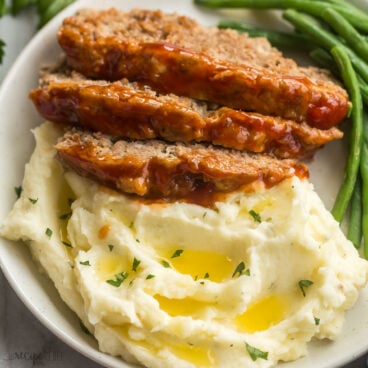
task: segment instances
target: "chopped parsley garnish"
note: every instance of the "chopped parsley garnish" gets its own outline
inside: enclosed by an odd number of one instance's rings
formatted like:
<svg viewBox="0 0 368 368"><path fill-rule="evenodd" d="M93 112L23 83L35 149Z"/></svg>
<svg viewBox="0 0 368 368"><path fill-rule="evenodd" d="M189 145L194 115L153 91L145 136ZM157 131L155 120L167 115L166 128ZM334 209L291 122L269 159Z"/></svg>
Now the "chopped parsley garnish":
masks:
<svg viewBox="0 0 368 368"><path fill-rule="evenodd" d="M72 249L72 244L68 242L64 241L62 241L62 244L68 247L71 247Z"/></svg>
<svg viewBox="0 0 368 368"><path fill-rule="evenodd" d="M319 325L320 323L320 319L316 317L314 317L314 319L315 325Z"/></svg>
<svg viewBox="0 0 368 368"><path fill-rule="evenodd" d="M255 221L259 223L263 222L262 221L261 216L256 211L252 210L250 210L249 213L250 215L254 220Z"/></svg>
<svg viewBox="0 0 368 368"><path fill-rule="evenodd" d="M300 280L298 283L300 289L304 297L306 296L306 294L305 289L311 286L312 284L313 286L313 281L307 280Z"/></svg>
<svg viewBox="0 0 368 368"><path fill-rule="evenodd" d="M171 258L175 258L180 256L184 251L183 249L178 249L172 254Z"/></svg>
<svg viewBox="0 0 368 368"><path fill-rule="evenodd" d="M207 271L204 276L204 279L206 279L210 277L209 273Z"/></svg>
<svg viewBox="0 0 368 368"><path fill-rule="evenodd" d="M147 280L151 279L155 277L156 276L152 274L148 274L146 277L146 281Z"/></svg>
<svg viewBox="0 0 368 368"><path fill-rule="evenodd" d="M53 233L53 231L49 228L47 228L45 232L46 236L47 235L50 239Z"/></svg>
<svg viewBox="0 0 368 368"><path fill-rule="evenodd" d="M252 361L256 361L258 358L261 359L268 360L268 352L265 352L258 349L252 346L247 343L245 343L247 352L248 352L252 360Z"/></svg>
<svg viewBox="0 0 368 368"><path fill-rule="evenodd" d="M14 190L17 197L19 199L23 190L22 186L18 186L20 187L14 187Z"/></svg>
<svg viewBox="0 0 368 368"><path fill-rule="evenodd" d="M169 262L165 261L167 260L162 260L161 263L165 268L170 268L171 267Z"/></svg>
<svg viewBox="0 0 368 368"><path fill-rule="evenodd" d="M89 260L85 261L80 261L79 263L82 265L87 266L91 266L90 262L89 261Z"/></svg>
<svg viewBox="0 0 368 368"><path fill-rule="evenodd" d="M126 272L122 272L115 275L115 279L112 279L106 280L107 283L115 287L119 287L125 280L129 275L130 274Z"/></svg>
<svg viewBox="0 0 368 368"><path fill-rule="evenodd" d="M110 244L109 243L108 247L110 251L111 253L114 247L114 245Z"/></svg>
<svg viewBox="0 0 368 368"><path fill-rule="evenodd" d="M234 271L232 275L232 277L234 277L238 274L240 278L240 276L245 275L249 276L250 274L250 270L245 268L245 264L242 260L242 262L240 262Z"/></svg>
<svg viewBox="0 0 368 368"><path fill-rule="evenodd" d="M139 243L140 243L140 241L137 237L136 242Z"/></svg>
<svg viewBox="0 0 368 368"><path fill-rule="evenodd" d="M66 213L59 216L60 221L61 220L65 220L70 218L72 214L71 212L67 213Z"/></svg>
<svg viewBox="0 0 368 368"><path fill-rule="evenodd" d="M132 268L133 271L136 272L139 265L140 265L141 261L134 257Z"/></svg>
<svg viewBox="0 0 368 368"><path fill-rule="evenodd" d="M32 204L36 204L38 200L38 198L34 199L35 198L28 198L29 200Z"/></svg>

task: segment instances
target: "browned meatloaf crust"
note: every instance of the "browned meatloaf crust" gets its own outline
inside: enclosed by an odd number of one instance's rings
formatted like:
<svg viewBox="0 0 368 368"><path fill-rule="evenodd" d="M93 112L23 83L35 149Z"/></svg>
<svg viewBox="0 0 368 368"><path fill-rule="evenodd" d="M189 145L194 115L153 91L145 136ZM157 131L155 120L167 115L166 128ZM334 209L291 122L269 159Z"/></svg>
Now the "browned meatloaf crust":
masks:
<svg viewBox="0 0 368 368"><path fill-rule="evenodd" d="M65 133L56 146L58 156L65 165L80 174L94 179L103 184L114 188L122 192L133 194L146 198L185 199L190 200L197 196L202 203L217 193L227 193L240 189L245 190L262 185L270 187L289 177L296 175L302 178L308 177L308 170L306 166L293 160L279 160L260 154L252 154L199 144L168 144L158 140L140 141L115 140L113 137L99 133L91 133L74 129Z"/></svg>
<svg viewBox="0 0 368 368"><path fill-rule="evenodd" d="M230 107L306 122L313 127L327 129L339 123L347 116L349 105L347 93L339 86L328 81L325 76L312 69L299 68L292 60L284 58L263 39L253 39L229 30L220 30L214 27L203 27L188 17L147 10L134 10L127 13L113 9L102 11L88 9L64 20L58 34L59 43L67 55L69 65L89 77L110 80L117 80L125 77L130 80L141 81L161 92L169 92L218 103Z"/></svg>
<svg viewBox="0 0 368 368"><path fill-rule="evenodd" d="M146 86L142 86L123 80L113 83L85 79L77 73L66 70L58 73L46 72L41 80L41 87L30 92L30 96L38 111L45 119L55 122L74 126L132 139L147 139L160 138L165 140L186 142L195 141L199 142L204 141L230 148L255 152L264 152L280 158L303 158L312 156L317 148L331 141L342 137L342 132L335 127L325 130L313 128L306 124L280 118L236 110L227 107L211 108L206 103L171 94L167 95L158 94Z"/></svg>

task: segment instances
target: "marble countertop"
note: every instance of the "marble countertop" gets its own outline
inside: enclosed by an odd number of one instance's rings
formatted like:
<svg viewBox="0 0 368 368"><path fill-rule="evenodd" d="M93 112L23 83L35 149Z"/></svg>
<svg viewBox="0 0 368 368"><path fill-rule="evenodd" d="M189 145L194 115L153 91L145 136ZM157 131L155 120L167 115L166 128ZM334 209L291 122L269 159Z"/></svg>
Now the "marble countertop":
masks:
<svg viewBox="0 0 368 368"><path fill-rule="evenodd" d="M28 368L33 367L56 368L97 368L102 367L72 349L55 336L42 325L21 302L9 285L2 272L0 270L0 368ZM0 83L18 55L33 35L35 33L37 20L35 15L28 12L20 15L16 18L6 16L0 20L0 38L6 41L5 57L0 68ZM344 368L367 368L366 357L362 357L356 361Z"/></svg>

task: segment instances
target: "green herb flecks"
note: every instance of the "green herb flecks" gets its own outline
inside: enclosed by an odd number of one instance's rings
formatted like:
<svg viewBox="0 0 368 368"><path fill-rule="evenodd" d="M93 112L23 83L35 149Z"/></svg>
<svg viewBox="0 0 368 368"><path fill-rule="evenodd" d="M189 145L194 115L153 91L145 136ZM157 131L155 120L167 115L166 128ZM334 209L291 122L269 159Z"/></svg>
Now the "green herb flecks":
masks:
<svg viewBox="0 0 368 368"><path fill-rule="evenodd" d="M38 202L38 198L28 198L29 200L32 204L36 204Z"/></svg>
<svg viewBox="0 0 368 368"><path fill-rule="evenodd" d="M170 263L165 260L162 260L161 263L165 268L170 268L171 267Z"/></svg>
<svg viewBox="0 0 368 368"><path fill-rule="evenodd" d="M87 266L91 266L90 262L89 261L89 260L85 261L80 261L79 263L82 265Z"/></svg>
<svg viewBox="0 0 368 368"><path fill-rule="evenodd" d="M309 280L300 280L298 283L300 289L304 297L306 296L306 292L305 289L311 286L312 284L313 286L313 281Z"/></svg>
<svg viewBox="0 0 368 368"><path fill-rule="evenodd" d="M114 279L112 279L106 280L107 283L115 287L119 287L126 279L129 275L130 274L126 272L123 272L116 274Z"/></svg>
<svg viewBox="0 0 368 368"><path fill-rule="evenodd" d="M180 256L184 251L183 249L177 249L172 255L170 258L175 258Z"/></svg>
<svg viewBox="0 0 368 368"><path fill-rule="evenodd" d="M47 237L51 238L51 237L53 233L53 232L50 228L46 228L45 235L46 233Z"/></svg>
<svg viewBox="0 0 368 368"><path fill-rule="evenodd" d="M134 257L132 268L132 271L136 272L139 265L140 265L141 261Z"/></svg>
<svg viewBox="0 0 368 368"><path fill-rule="evenodd" d="M249 276L250 274L250 270L245 268L245 264L243 261L239 263L235 269L232 275L232 277L235 277L237 274L239 277L243 275Z"/></svg>
<svg viewBox="0 0 368 368"><path fill-rule="evenodd" d="M257 359L261 359L268 360L268 352L265 352L258 349L252 346L247 343L245 343L247 352L248 352L252 360L252 361L256 361Z"/></svg>
<svg viewBox="0 0 368 368"><path fill-rule="evenodd" d="M255 222L261 223L262 221L260 214L253 210L250 210L249 212L250 216L254 219Z"/></svg>

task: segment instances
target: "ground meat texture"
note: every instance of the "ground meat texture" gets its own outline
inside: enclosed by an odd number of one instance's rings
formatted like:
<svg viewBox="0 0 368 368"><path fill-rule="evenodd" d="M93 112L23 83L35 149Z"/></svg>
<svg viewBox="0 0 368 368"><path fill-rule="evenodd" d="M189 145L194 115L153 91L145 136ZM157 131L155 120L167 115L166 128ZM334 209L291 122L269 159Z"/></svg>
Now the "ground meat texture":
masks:
<svg viewBox="0 0 368 368"><path fill-rule="evenodd" d="M311 157L318 148L331 141L342 137L342 132L335 127L325 130L311 127L307 124L270 116L223 107L215 107L193 99L169 94L158 94L147 86L131 83L126 80L112 83L105 81L94 81L85 79L75 72L68 71L61 73L48 73L42 77L40 88L31 91L30 96L38 111L45 119L62 124L78 126L82 128L132 139L152 139L157 138L175 142L208 142L225 147L260 153L264 152L279 158L302 158Z"/></svg>
<svg viewBox="0 0 368 368"><path fill-rule="evenodd" d="M347 116L350 106L346 91L336 84L326 80L325 76L318 78L322 74L313 69L298 68L296 64L289 59L285 59L262 39L252 39L234 32L203 27L190 18L156 11L140 10L124 13L114 9L104 11L85 10L65 20L58 33L59 43L66 53L69 65L89 77L111 80L117 80L125 77L129 79L144 82L160 92L177 94L221 104L229 107L306 122L311 126L323 129L327 129L338 124Z"/></svg>
<svg viewBox="0 0 368 368"><path fill-rule="evenodd" d="M184 200L210 206L214 203L218 196L238 190L254 191L262 187L271 187L285 179L297 175L302 178L308 178L308 170L306 166L293 160L279 160L266 155L246 153L199 144L167 144L158 140L144 141L137 141L117 140L113 137L99 133L91 133L74 129L65 133L56 146L58 156L65 166L84 176L89 177L101 183L124 193L133 194L145 199L172 200Z"/></svg>

